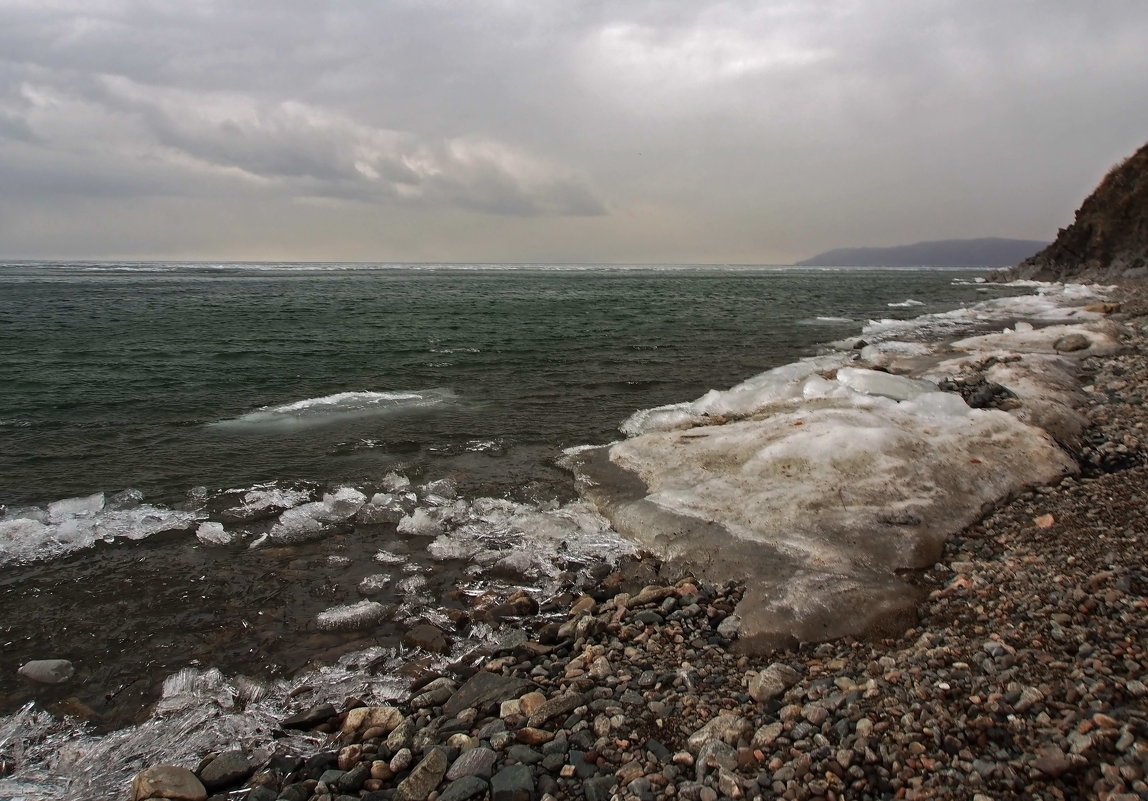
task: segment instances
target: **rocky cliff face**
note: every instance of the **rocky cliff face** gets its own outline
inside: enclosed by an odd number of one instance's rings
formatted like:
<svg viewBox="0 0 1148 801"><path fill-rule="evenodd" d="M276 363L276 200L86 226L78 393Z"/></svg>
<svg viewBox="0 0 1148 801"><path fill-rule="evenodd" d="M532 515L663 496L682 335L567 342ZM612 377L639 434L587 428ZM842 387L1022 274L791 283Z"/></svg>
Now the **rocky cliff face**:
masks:
<svg viewBox="0 0 1148 801"><path fill-rule="evenodd" d="M1052 281L1073 280L1104 281L1148 275L1148 143L1126 160L1112 169L1077 211L1072 225L1060 230L1055 241L1045 249L1005 272L1009 279L1027 278Z"/></svg>

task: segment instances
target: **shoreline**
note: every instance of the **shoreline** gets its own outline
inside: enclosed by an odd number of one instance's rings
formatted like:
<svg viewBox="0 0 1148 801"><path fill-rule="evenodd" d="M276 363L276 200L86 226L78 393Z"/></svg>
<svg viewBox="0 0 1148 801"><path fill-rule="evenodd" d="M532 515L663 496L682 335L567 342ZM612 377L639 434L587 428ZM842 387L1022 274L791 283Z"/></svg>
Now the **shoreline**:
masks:
<svg viewBox="0 0 1148 801"><path fill-rule="evenodd" d="M1048 680L1021 681L1011 673L1019 665L1063 672L1067 659L1044 660L1043 651L1015 644L1014 623L977 612L970 624L960 605L1000 587L999 564L1040 558L1023 550L1034 512L1052 513L1055 522L1108 485L1145 477L1143 466L1064 483L1051 489L1025 493L947 542L941 563L962 568L954 573L934 568L918 575L927 597L920 607L921 623L901 636L870 642L850 639L777 651L766 661L727 652L735 628L727 622L743 588L683 580L666 587L649 562L638 562L628 580L619 575L605 581L596 600L570 599L578 613L567 622L566 640L553 620L539 621L538 642L509 643L488 656L481 672L534 677L549 702L580 703L531 725L519 694L504 698L510 705L482 709L502 721L509 735L479 737L481 714L466 731L453 731L478 742L434 738L406 753L389 745L394 732L357 731L341 740L361 738L333 760L363 774L350 760L358 744L358 765L370 763L366 774L343 782L347 789L360 778L369 798L406 797L387 790L416 774L425 761L429 777L442 757L454 763L470 745L497 751L497 766L529 765L535 754L507 750L521 744L541 755L528 771L515 770L502 781L532 779L530 797L609 797L608 787L628 798L811 797L938 797L931 781L959 794L978 788L994 799L1029 788L1018 798L1058 789L1092 795L1098 780L1134 791L1144 730L1144 703L1123 692L1100 698L1086 686L1080 693L1101 717L1069 721L1049 714L1058 690ZM440 708L455 692L438 679L417 688L414 705L397 705L416 729L447 721ZM941 710L961 695L982 714L966 717L968 723L988 718L968 733L956 718L917 730L903 723L925 701ZM502 769L451 779L445 768L436 785L440 799L482 797ZM1090 414L1103 424L1107 444L1136 421L1131 403L1117 414L1111 399ZM1053 730L1063 733L1060 756L1021 754L1038 732L1056 746ZM1143 378L1143 332L1133 353L1098 360L1097 375L1139 358ZM253 791L248 798L275 798L284 784L306 785L281 766L277 777L263 770L264 787L279 782L275 796ZM771 698L761 673L796 682ZM1067 622L1051 622L1063 632L1049 642L1075 641L1072 614ZM337 712L321 720L319 728L343 728L348 716ZM942 619L963 625L959 639L935 629ZM1091 538L1079 541L1077 565L1089 564ZM1026 570L1027 581L1046 581L1052 571ZM1003 747L999 730L1010 733L1016 754ZM610 586L632 589L630 598L611 594ZM1122 579L1116 575L1099 579L1098 590ZM1100 772L1101 756L1110 758L1113 771ZM310 772L332 762L311 760ZM567 747L549 746L564 733ZM709 723L709 735L690 739ZM311 784L306 798L323 795ZM1083 657L1099 659L1097 646ZM974 741L949 742L974 733ZM642 592L642 583L664 587ZM1134 743L1116 749L1130 734ZM1143 543L1142 528L1132 540ZM638 672L642 659L652 666Z"/></svg>

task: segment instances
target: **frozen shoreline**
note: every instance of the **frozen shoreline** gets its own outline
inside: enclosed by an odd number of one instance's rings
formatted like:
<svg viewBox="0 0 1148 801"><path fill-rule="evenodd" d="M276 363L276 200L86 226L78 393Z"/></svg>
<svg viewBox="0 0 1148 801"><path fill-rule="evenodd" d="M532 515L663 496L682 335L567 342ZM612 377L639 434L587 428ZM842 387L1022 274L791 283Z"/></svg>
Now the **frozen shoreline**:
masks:
<svg viewBox="0 0 1148 801"><path fill-rule="evenodd" d="M1119 351L1116 326L1103 317L1104 288L1069 285L1039 287L1040 294L992 302L907 325L872 322L861 336L875 341L786 365L694 401L638 412L622 426L629 439L596 449L581 449L568 457L580 489L618 529L655 555L709 580L746 582L747 590L736 612L742 619L739 647L760 653L791 644L904 630L913 621L920 593L898 573L929 567L940 557L946 538L980 519L989 510L1029 488L1051 484L1078 471L1075 453L1083 426L1078 361ZM944 333L975 322L982 327L1000 325L996 333L921 341L897 338L926 329Z"/></svg>

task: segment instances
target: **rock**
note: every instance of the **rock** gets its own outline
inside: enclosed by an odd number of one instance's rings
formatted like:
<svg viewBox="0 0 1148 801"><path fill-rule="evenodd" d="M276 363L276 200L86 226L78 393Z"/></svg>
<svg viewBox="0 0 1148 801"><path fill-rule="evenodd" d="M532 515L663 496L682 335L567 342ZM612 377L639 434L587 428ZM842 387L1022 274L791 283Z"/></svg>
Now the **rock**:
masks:
<svg viewBox="0 0 1148 801"><path fill-rule="evenodd" d="M491 801L533 801L535 790L534 778L531 769L525 765L513 765L504 768L494 775L491 781Z"/></svg>
<svg viewBox="0 0 1148 801"><path fill-rule="evenodd" d="M429 652L442 654L450 650L450 642L445 632L433 625L424 623L415 626L405 633L403 639L404 644L412 648L419 648Z"/></svg>
<svg viewBox="0 0 1148 801"><path fill-rule="evenodd" d="M586 697L580 693L568 693L548 700L536 709L528 718L527 725L533 728L538 728L554 717L571 712L576 708L586 703Z"/></svg>
<svg viewBox="0 0 1148 801"><path fill-rule="evenodd" d="M207 791L200 779L189 769L173 766L155 766L142 771L135 776L132 785L132 796L135 801L142 801L146 799L173 799L173 801L206 801Z"/></svg>
<svg viewBox="0 0 1148 801"><path fill-rule="evenodd" d="M443 790L439 795L438 801L463 801L484 795L489 787L487 780L474 776L466 776L450 783Z"/></svg>
<svg viewBox="0 0 1148 801"><path fill-rule="evenodd" d="M588 801L610 801L613 790L617 783L614 776L607 775L591 778L584 782L583 787L584 798Z"/></svg>
<svg viewBox="0 0 1148 801"><path fill-rule="evenodd" d="M775 663L749 679L748 691L751 698L760 703L780 696L799 681L800 677L796 670L782 663Z"/></svg>
<svg viewBox="0 0 1148 801"><path fill-rule="evenodd" d="M28 680L44 684L60 684L66 682L72 678L75 672L74 663L63 659L46 659L29 661L19 668L17 673Z"/></svg>
<svg viewBox="0 0 1148 801"><path fill-rule="evenodd" d="M784 725L780 722L775 722L761 726L754 734L751 743L754 748L763 749L770 748L784 730Z"/></svg>
<svg viewBox="0 0 1148 801"><path fill-rule="evenodd" d="M473 776L488 778L492 775L493 767L497 758L496 752L484 746L480 746L463 752L451 765L446 774L446 778L451 781Z"/></svg>
<svg viewBox="0 0 1148 801"><path fill-rule="evenodd" d="M219 754L199 771L199 778L207 789L212 791L240 783L249 777L255 771L255 766L250 764L245 754L239 750L230 750Z"/></svg>
<svg viewBox="0 0 1148 801"><path fill-rule="evenodd" d="M337 715L337 711L332 705L324 703L313 707L305 711L281 720L279 725L286 729L312 729L326 722Z"/></svg>
<svg viewBox="0 0 1148 801"><path fill-rule="evenodd" d="M736 744L740 737L748 733L751 728L751 723L745 718L732 712L722 712L688 737L687 746L692 753L699 753L703 746L711 742L720 741L731 745Z"/></svg>
<svg viewBox="0 0 1148 801"><path fill-rule="evenodd" d="M393 707L359 707L348 711L341 728L342 733L347 737L352 737L373 728L379 728L388 733L394 730L403 720L403 715L399 710Z"/></svg>
<svg viewBox="0 0 1148 801"><path fill-rule="evenodd" d="M536 689L536 685L532 682L524 679L508 677L493 673L482 671L474 675L459 688L443 706L443 714L448 717L456 716L465 709L472 708L481 710L485 707L498 704L505 700L516 698L528 691Z"/></svg>
<svg viewBox="0 0 1148 801"><path fill-rule="evenodd" d="M732 614L722 620L718 625L716 630L718 634L728 639L735 639L740 631L742 621L740 615Z"/></svg>
<svg viewBox="0 0 1148 801"><path fill-rule="evenodd" d="M446 773L448 766L447 754L441 748L435 748L412 770L409 776L400 783L396 789L394 797L395 801L424 801L432 791L436 789Z"/></svg>
<svg viewBox="0 0 1148 801"><path fill-rule="evenodd" d="M1090 347L1091 343L1087 336L1079 333L1072 333L1055 340L1054 349L1059 352L1074 352L1084 350Z"/></svg>

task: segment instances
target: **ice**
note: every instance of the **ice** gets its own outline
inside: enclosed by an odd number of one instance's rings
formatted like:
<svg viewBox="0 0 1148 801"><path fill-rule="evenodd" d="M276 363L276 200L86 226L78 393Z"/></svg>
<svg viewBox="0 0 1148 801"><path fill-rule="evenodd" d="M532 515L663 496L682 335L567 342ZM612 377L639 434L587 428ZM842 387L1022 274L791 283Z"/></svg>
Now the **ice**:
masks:
<svg viewBox="0 0 1148 801"><path fill-rule="evenodd" d="M937 386L928 382L868 369L844 367L837 370L837 381L853 390L862 394L881 396L900 401L912 399L923 393L938 391Z"/></svg>
<svg viewBox="0 0 1148 801"><path fill-rule="evenodd" d="M60 523L74 517L90 517L103 509L105 501L104 493L100 492L84 497L75 497L57 501L48 505L48 518L50 523Z"/></svg>
<svg viewBox="0 0 1148 801"><path fill-rule="evenodd" d="M253 488L244 493L242 505L229 511L233 516L240 519L249 518L260 513L272 510L286 510L308 501L311 496L308 491L278 487L270 485Z"/></svg>
<svg viewBox="0 0 1148 801"><path fill-rule="evenodd" d="M885 305L891 308L905 308L918 307L926 305L924 302L913 299L908 299L898 302L890 302Z"/></svg>
<svg viewBox="0 0 1148 801"><path fill-rule="evenodd" d="M411 514L401 519L396 527L400 533L418 536L436 536L442 532L442 526L429 511L423 508L418 508Z"/></svg>
<svg viewBox="0 0 1148 801"><path fill-rule="evenodd" d="M376 493L357 512L354 519L357 523L369 524L396 523L406 514L406 510L400 501L399 497L391 493Z"/></svg>
<svg viewBox="0 0 1148 801"><path fill-rule="evenodd" d="M48 559L92 546L98 541L111 542L117 539L143 539L158 533L189 529L196 521L195 513L145 505L123 508L119 504L105 506L103 493L81 498L71 498L49 504L47 510L28 509L20 511L21 517L16 517L13 509L0 523L0 563Z"/></svg>
<svg viewBox="0 0 1148 801"><path fill-rule="evenodd" d="M439 561L454 560L463 560L471 558L481 550L481 544L473 540L466 540L456 537L452 537L445 535L440 535L426 547L431 557Z"/></svg>
<svg viewBox="0 0 1148 801"><path fill-rule="evenodd" d="M386 491L392 493L401 493L407 491L411 485L410 479L405 476L392 472L385 475L382 481L382 488Z"/></svg>
<svg viewBox="0 0 1148 801"><path fill-rule="evenodd" d="M340 487L333 493L324 495L322 502L325 508L321 519L330 523L345 521L355 515L368 500L362 492L350 487Z"/></svg>
<svg viewBox="0 0 1148 801"><path fill-rule="evenodd" d="M364 600L357 603L337 606L328 609L318 614L316 619L316 623L319 629L327 631L350 631L362 629L377 623L386 615L386 607L376 601Z"/></svg>
<svg viewBox="0 0 1148 801"><path fill-rule="evenodd" d="M293 543L302 542L322 537L325 532L325 526L317 517L325 512L326 508L322 502L311 502L282 512L277 520L268 533L269 538L273 541L281 543Z"/></svg>
<svg viewBox="0 0 1148 801"><path fill-rule="evenodd" d="M448 478L444 478L424 484L419 493L425 503L431 506L445 506L457 498L458 491L456 482Z"/></svg>
<svg viewBox="0 0 1148 801"><path fill-rule="evenodd" d="M382 564L400 564L407 561L406 558L385 550L380 550L374 555L374 560Z"/></svg>
<svg viewBox="0 0 1148 801"><path fill-rule="evenodd" d="M768 406L779 402L799 399L802 394L802 381L813 373L836 368L844 362L844 356L839 353L803 360L776 368L753 377L725 391L711 390L693 402L674 404L635 412L619 428L626 436L633 437L646 432L675 430L709 422L717 422L730 417L745 417L756 413Z"/></svg>
<svg viewBox="0 0 1148 801"><path fill-rule="evenodd" d="M456 396L448 389L429 389L413 391L349 391L272 406L266 406L238 417L212 424L218 426L265 426L288 427L326 422L341 419L399 412L414 409L434 407L453 400Z"/></svg>
<svg viewBox="0 0 1148 801"><path fill-rule="evenodd" d="M391 577L386 574L373 574L365 577L361 580L358 586L358 590L360 594L367 596L375 595L381 593L391 581Z"/></svg>
<svg viewBox="0 0 1148 801"><path fill-rule="evenodd" d="M206 545L214 545L218 546L230 544L233 540L233 536L225 530L223 524L216 522L203 522L198 527L196 531L196 536L199 541Z"/></svg>

